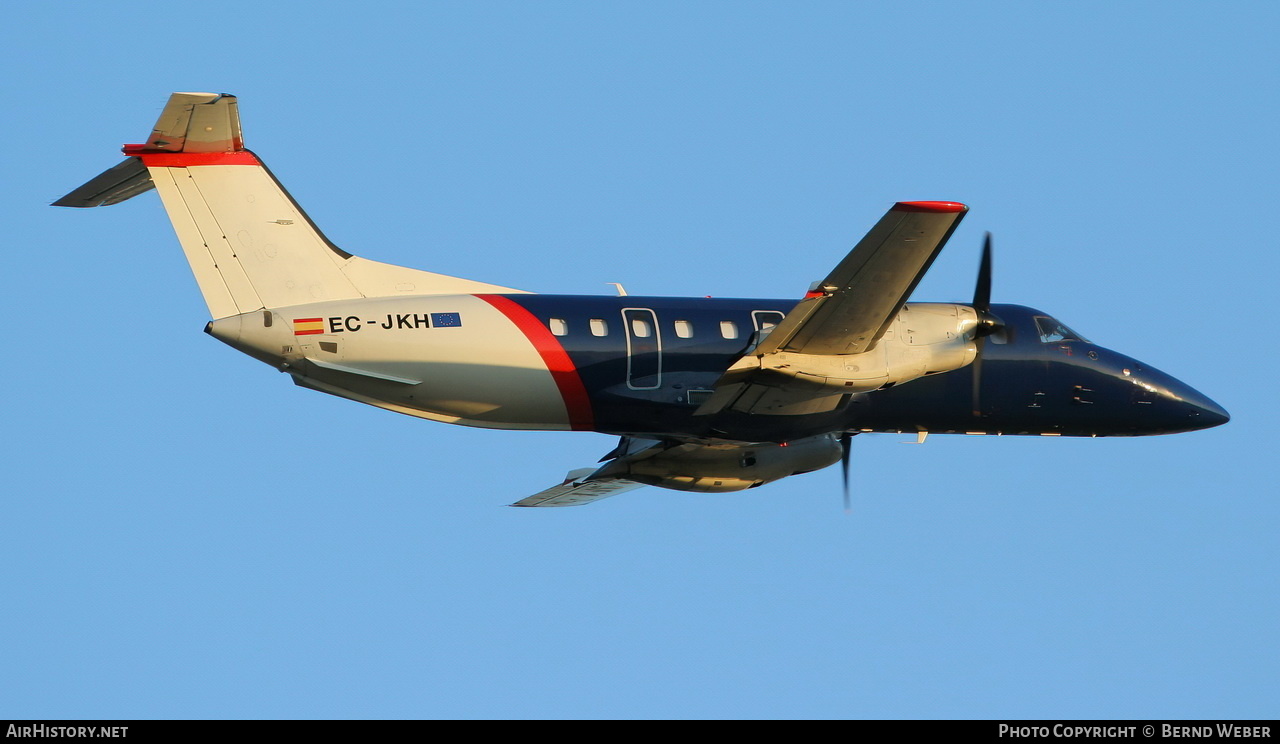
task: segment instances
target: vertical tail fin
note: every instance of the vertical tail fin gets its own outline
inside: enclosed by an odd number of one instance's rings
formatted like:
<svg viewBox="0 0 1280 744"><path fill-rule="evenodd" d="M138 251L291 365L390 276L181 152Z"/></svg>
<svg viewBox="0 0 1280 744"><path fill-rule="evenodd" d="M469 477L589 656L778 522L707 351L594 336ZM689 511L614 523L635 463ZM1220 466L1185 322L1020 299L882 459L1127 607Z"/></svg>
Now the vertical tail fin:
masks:
<svg viewBox="0 0 1280 744"><path fill-rule="evenodd" d="M171 96L145 145L125 145L126 161L110 169L53 204L60 206L92 207L117 203L156 187L214 319L256 310L337 299L422 294L511 293L517 290L367 260L349 254L329 242L257 157L244 148L236 97L210 93L176 93Z"/></svg>

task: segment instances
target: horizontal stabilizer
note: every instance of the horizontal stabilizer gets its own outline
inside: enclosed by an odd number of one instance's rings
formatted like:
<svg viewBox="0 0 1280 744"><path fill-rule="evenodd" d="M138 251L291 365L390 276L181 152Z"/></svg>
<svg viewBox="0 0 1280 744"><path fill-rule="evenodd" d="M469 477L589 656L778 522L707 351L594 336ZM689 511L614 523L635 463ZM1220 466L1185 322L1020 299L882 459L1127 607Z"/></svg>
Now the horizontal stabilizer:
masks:
<svg viewBox="0 0 1280 744"><path fill-rule="evenodd" d="M86 208L111 205L119 203L150 190L155 187L146 167L139 158L131 157L105 171L53 203L54 206Z"/></svg>
<svg viewBox="0 0 1280 744"><path fill-rule="evenodd" d="M179 92L171 95L149 137L145 146L146 150L193 153L235 152L243 149L243 139L236 97L228 94Z"/></svg>
<svg viewBox="0 0 1280 744"><path fill-rule="evenodd" d="M582 505L641 487L643 484L628 480L609 478L598 480L578 480L587 476L596 471L589 468L573 471L569 473L564 483L515 502L510 506L527 507L561 507Z"/></svg>
<svg viewBox="0 0 1280 744"><path fill-rule="evenodd" d="M169 99L145 145L138 152L226 153L241 150L244 145L235 96L209 93L175 93ZM77 207L92 207L112 205L146 192L155 187L144 161L137 157L129 157L124 162L109 169L55 202L54 206Z"/></svg>

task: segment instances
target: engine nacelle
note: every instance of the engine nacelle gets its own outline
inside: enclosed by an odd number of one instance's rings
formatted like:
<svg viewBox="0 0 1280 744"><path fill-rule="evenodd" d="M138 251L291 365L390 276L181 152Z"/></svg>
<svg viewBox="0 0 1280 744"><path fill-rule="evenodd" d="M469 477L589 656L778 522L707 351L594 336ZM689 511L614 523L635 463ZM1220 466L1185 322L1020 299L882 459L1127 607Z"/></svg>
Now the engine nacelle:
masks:
<svg viewBox="0 0 1280 744"><path fill-rule="evenodd" d="M776 352L746 359L754 360L762 372L780 377L789 388L807 387L827 394L865 392L913 380L926 375L958 369L972 362L976 356L974 331L978 324L977 313L970 306L938 303L916 303L906 305L873 349L859 354L835 355L815 355L790 352Z"/></svg>
<svg viewBox="0 0 1280 744"><path fill-rule="evenodd" d="M824 468L840 461L843 448L835 434L826 434L782 444L764 443L752 444L699 445L689 444L663 449L661 445L613 460L595 473L593 477L622 478L654 486L683 491L710 492L731 492L758 486L781 478Z"/></svg>

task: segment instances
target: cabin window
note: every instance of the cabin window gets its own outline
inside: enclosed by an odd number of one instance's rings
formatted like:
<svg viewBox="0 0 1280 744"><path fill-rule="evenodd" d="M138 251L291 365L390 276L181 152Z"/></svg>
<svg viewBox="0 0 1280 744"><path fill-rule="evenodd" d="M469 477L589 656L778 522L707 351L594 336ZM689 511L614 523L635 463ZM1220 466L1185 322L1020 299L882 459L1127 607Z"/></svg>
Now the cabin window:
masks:
<svg viewBox="0 0 1280 744"><path fill-rule="evenodd" d="M757 331L766 331L777 326L785 317L783 313L775 311L766 311L758 310L752 312L752 316L753 322Z"/></svg>
<svg viewBox="0 0 1280 744"><path fill-rule="evenodd" d="M738 338L738 331L737 324L733 321L726 320L720 322L720 328L723 339L734 339Z"/></svg>
<svg viewBox="0 0 1280 744"><path fill-rule="evenodd" d="M653 327L647 318L631 318L631 335L637 338L648 338L653 335Z"/></svg>
<svg viewBox="0 0 1280 744"><path fill-rule="evenodd" d="M674 328L676 336L680 338L691 338L693 335L693 327L691 322L686 320L676 320L674 323Z"/></svg>
<svg viewBox="0 0 1280 744"><path fill-rule="evenodd" d="M606 320L598 318L592 318L589 322L590 331L592 335L601 337L608 335L608 326Z"/></svg>
<svg viewBox="0 0 1280 744"><path fill-rule="evenodd" d="M560 318L549 318L549 327L553 335L558 336L564 336L568 334L568 329L566 321Z"/></svg>

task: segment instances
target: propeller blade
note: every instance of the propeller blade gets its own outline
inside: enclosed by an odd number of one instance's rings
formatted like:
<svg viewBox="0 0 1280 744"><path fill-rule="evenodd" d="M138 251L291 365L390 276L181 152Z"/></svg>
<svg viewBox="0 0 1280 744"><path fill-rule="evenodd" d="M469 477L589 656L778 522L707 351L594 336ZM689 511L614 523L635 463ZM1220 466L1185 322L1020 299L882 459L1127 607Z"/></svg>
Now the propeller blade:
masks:
<svg viewBox="0 0 1280 744"><path fill-rule="evenodd" d="M983 355L987 336L997 332L1004 326L1003 321L990 311L993 267L992 234L987 232L984 238L982 256L972 306L977 315L977 325L974 330L976 353L972 366L971 410L975 417L981 417L981 386Z"/></svg>
<svg viewBox="0 0 1280 744"><path fill-rule="evenodd" d="M976 418L981 416L981 400L980 396L982 371L983 353L986 339L986 335L980 335L975 339L976 351L976 355L971 367L972 377L971 406L973 415Z"/></svg>
<svg viewBox="0 0 1280 744"><path fill-rule="evenodd" d="M842 449L841 464L843 491L843 498L844 512L847 514L851 513L851 505L849 485L849 469L852 434L847 432L842 435L841 440Z"/></svg>
<svg viewBox="0 0 1280 744"><path fill-rule="evenodd" d="M985 235L979 274L975 288L973 307L981 313L987 312L990 308L992 273L992 235L988 231Z"/></svg>

